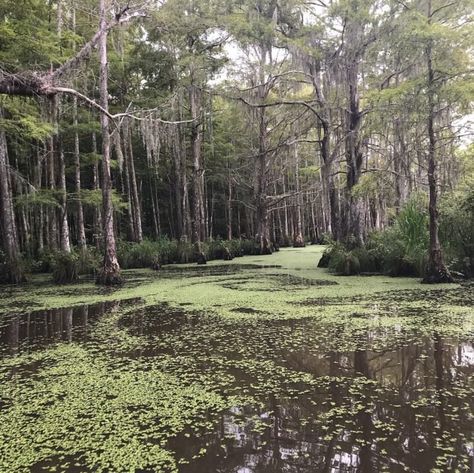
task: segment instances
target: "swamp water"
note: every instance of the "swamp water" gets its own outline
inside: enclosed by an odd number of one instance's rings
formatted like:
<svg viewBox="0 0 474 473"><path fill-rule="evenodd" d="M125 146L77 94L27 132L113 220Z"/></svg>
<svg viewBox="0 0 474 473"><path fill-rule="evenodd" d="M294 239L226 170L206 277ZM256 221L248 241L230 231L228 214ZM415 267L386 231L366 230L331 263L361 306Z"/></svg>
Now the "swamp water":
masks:
<svg viewBox="0 0 474 473"><path fill-rule="evenodd" d="M117 299L43 310L7 312L0 316L0 472L168 472L199 473L428 472L471 472L473 457L474 290L469 286L427 289L413 280L390 280L386 278L336 278L312 267L318 252L311 248L296 252L289 250L270 256L267 267L257 265L266 259L244 258L234 265L209 265L200 276L194 266L138 276L150 286L136 298L124 289L116 292ZM23 308L34 294L14 295ZM210 300L198 302L205 291Z"/></svg>

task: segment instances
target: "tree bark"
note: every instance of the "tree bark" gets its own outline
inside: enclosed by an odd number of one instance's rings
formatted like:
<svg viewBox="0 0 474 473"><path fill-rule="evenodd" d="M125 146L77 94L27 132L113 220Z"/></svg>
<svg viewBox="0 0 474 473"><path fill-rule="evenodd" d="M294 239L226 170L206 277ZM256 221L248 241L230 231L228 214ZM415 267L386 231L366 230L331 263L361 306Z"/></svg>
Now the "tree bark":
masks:
<svg viewBox="0 0 474 473"><path fill-rule="evenodd" d="M295 165L295 177L296 193L295 218L295 227L294 232L293 247L298 248L305 247L305 243L303 230L302 209L302 201L300 180L299 163L299 156L298 151L297 144L294 145Z"/></svg>
<svg viewBox="0 0 474 473"><path fill-rule="evenodd" d="M360 139L359 134L361 122L362 114L360 110L358 88L358 57L349 59L349 63L347 67L348 109L346 113L346 128L345 151L347 175L346 182L346 211L343 236L345 240L353 239L356 245L363 245L363 235L361 221L361 204L360 200L354 193L354 188L359 182L363 158L360 146Z"/></svg>
<svg viewBox="0 0 474 473"><path fill-rule="evenodd" d="M229 167L229 163L228 162L227 177L227 188L226 211L226 219L227 239L232 241L233 235L233 229L232 220L233 216L232 207L233 189L232 182L232 178Z"/></svg>
<svg viewBox="0 0 474 473"><path fill-rule="evenodd" d="M73 122L75 130L74 137L74 170L75 168L74 180L77 203L76 215L77 223L77 242L78 246L81 251L86 249L87 242L86 239L83 208L81 196L81 172L80 151L80 147L78 130L77 107L77 98L74 98L73 107Z"/></svg>
<svg viewBox="0 0 474 473"><path fill-rule="evenodd" d="M101 113L102 142L102 181L103 215L104 253L103 264L97 278L97 284L113 285L122 283L122 278L120 272L120 268L117 257L116 246L114 231L114 219L112 199L112 185L110 163L110 143L109 118L106 113ZM99 84L100 92L100 104L103 109L108 111L108 74L107 51L107 41L106 0L100 0L99 7L100 24L99 29L105 32L100 36L99 46L100 68Z"/></svg>
<svg viewBox="0 0 474 473"><path fill-rule="evenodd" d="M127 143L124 143L125 147L128 142L127 159L126 161L128 169L132 210L134 233L135 241L140 244L143 240L142 220L141 213L141 205L138 190L135 170L133 150L131 130L128 126L127 133Z"/></svg>
<svg viewBox="0 0 474 473"><path fill-rule="evenodd" d="M2 240L3 248L6 254L6 267L2 278L8 283L17 284L25 280L20 259L17 229L15 218L10 180L10 176L7 141L5 131L0 129L0 199L1 207L0 211ZM3 117L3 111L0 107L0 118Z"/></svg>
<svg viewBox="0 0 474 473"><path fill-rule="evenodd" d="M80 145L78 127L78 110L77 97L73 97L73 115L74 137L74 170L75 168L74 180L77 206L76 210L77 238L77 244L80 251L85 251L87 243L85 233L84 216L81 194L81 173L80 150ZM72 25L73 33L76 33L76 6L74 1L72 7ZM76 48L76 44L74 41L74 51Z"/></svg>
<svg viewBox="0 0 474 473"><path fill-rule="evenodd" d="M94 237L95 245L98 250L101 248L102 240L102 212L100 206L95 206L94 211L93 225L94 231ZM93 165L92 185L94 190L98 192L101 189L100 185L99 168L98 163L96 160ZM94 156L97 156L97 141L96 134L95 131L92 135L92 149Z"/></svg>
<svg viewBox="0 0 474 473"><path fill-rule="evenodd" d="M437 201L438 194L437 183L436 142L436 136L434 126L435 116L434 89L434 73L432 61L431 41L426 50L427 67L428 105L427 128L429 141L428 152L428 171L429 193L429 258L425 276L422 282L429 283L449 283L454 281L444 262L443 256L439 239L439 215ZM431 11L431 2L429 2L430 8Z"/></svg>
<svg viewBox="0 0 474 473"><path fill-rule="evenodd" d="M203 264L206 262L201 243L205 237L205 229L204 190L204 171L202 167L202 138L201 109L201 101L200 92L197 86L192 82L189 89L189 95L191 115L193 121L191 127L191 149L193 165L192 192L193 190L192 233L192 242L194 243L197 262Z"/></svg>
<svg viewBox="0 0 474 473"><path fill-rule="evenodd" d="M268 162L267 161L267 121L265 115L265 108L260 108L257 113L259 114L259 151L256 166L256 194L255 198L256 202L256 238L260 254L271 254L271 250L269 234L268 211L267 184L268 184L267 173Z"/></svg>

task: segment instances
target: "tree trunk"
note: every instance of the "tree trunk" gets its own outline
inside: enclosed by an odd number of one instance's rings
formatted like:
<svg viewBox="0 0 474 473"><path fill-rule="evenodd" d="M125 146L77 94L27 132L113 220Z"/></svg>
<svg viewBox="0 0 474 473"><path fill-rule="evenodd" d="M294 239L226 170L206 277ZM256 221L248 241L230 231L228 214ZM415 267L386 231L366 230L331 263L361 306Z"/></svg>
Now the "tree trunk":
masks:
<svg viewBox="0 0 474 473"><path fill-rule="evenodd" d="M348 97L349 107L346 113L346 136L345 143L346 147L345 152L347 173L346 186L346 207L343 238L346 240L353 239L355 244L359 245L363 244L363 237L361 221L361 203L359 198L353 192L355 187L359 181L363 158L360 146L359 132L361 123L361 112L359 108L358 83L358 66L357 59L352 59L348 67L347 73L348 87Z"/></svg>
<svg viewBox="0 0 474 473"><path fill-rule="evenodd" d="M293 243L293 247L298 248L305 247L305 243L303 231L302 210L302 201L300 180L299 165L299 156L298 151L297 144L294 145L295 161L295 178L296 192L295 221L295 227Z"/></svg>
<svg viewBox="0 0 474 473"><path fill-rule="evenodd" d="M109 118L105 113L101 113L102 142L102 170L103 174L102 179L103 217L104 253L103 265L97 277L97 283L107 285L121 284L122 280L120 272L120 268L117 257L116 246L114 231L114 219L112 199L112 185L110 163L110 145ZM107 41L106 0L100 0L99 6L100 12L100 23L99 27L103 32L99 41L100 71L99 83L100 87L100 105L106 111L108 111L108 74L107 51Z"/></svg>
<svg viewBox="0 0 474 473"><path fill-rule="evenodd" d="M152 207L153 229L154 227L155 238L158 239L161 234L161 228L159 211L159 203L153 177L149 181L150 183L149 188L150 190L150 194Z"/></svg>
<svg viewBox="0 0 474 473"><path fill-rule="evenodd" d="M226 199L227 210L226 214L227 222L227 239L232 241L233 235L233 231L232 220L233 216L232 209L232 202L233 194L232 179L229 168L228 170L227 185L228 185L227 200Z"/></svg>
<svg viewBox="0 0 474 473"><path fill-rule="evenodd" d="M127 126L127 138L124 144L126 147L128 143L128 150L126 150L127 158L126 162L128 170L129 178L130 192L132 208L132 213L134 232L135 241L139 243L143 242L143 236L141 212L141 206L137 184L134 162L131 129Z"/></svg>
<svg viewBox="0 0 474 473"><path fill-rule="evenodd" d="M268 163L267 160L267 124L265 108L261 107L257 112L259 115L259 151L256 166L256 194L255 198L256 202L256 238L260 254L272 254L269 235L268 212L267 183L268 185L267 172ZM260 94L260 99L264 101L264 95ZM265 87L261 84L260 88Z"/></svg>
<svg viewBox="0 0 474 473"><path fill-rule="evenodd" d="M70 253L71 249L69 232L69 228L67 216L67 194L65 172L65 162L64 153L62 149L62 145L58 145L60 146L59 153L59 169L61 197L60 212L60 221L61 225L60 240L60 249L65 252Z"/></svg>
<svg viewBox="0 0 474 473"><path fill-rule="evenodd" d="M94 229L94 237L95 245L98 250L101 248L102 240L102 214L100 206L95 206L94 211L93 227ZM100 189L99 166L96 160L93 165L93 189L98 192ZM93 152L96 157L97 154L97 142L96 135L94 132L92 135L92 146Z"/></svg>
<svg viewBox="0 0 474 473"><path fill-rule="evenodd" d="M433 87L434 79L434 73L432 63L431 43L427 48L426 52L428 73L428 105L427 128L429 141L428 154L428 166L429 200L429 258L425 276L422 282L429 283L448 283L453 282L453 278L445 265L439 239L439 228L437 198L437 174L436 151L436 137L434 127L435 114L434 93Z"/></svg>
<svg viewBox="0 0 474 473"><path fill-rule="evenodd" d="M172 150L173 167L175 179L173 183L174 193L176 201L177 229L177 237L180 239L187 239L186 224L185 218L186 204L185 195L187 195L187 189L186 168L183 164L182 149L180 137L180 130L179 124L173 133Z"/></svg>
<svg viewBox="0 0 474 473"><path fill-rule="evenodd" d="M80 151L80 146L78 128L78 114L77 97L73 97L73 115L74 137L74 163L75 173L74 178L77 207L76 211L77 237L77 244L80 251L86 250L86 239L84 221L84 215L81 197L81 174ZM76 31L76 11L75 4L73 1L72 8L72 29L75 34ZM74 50L76 50L76 44L74 41Z"/></svg>
<svg viewBox="0 0 474 473"><path fill-rule="evenodd" d="M48 146L47 153L47 177L49 189L53 195L56 190L55 163L54 159L56 150L55 143L55 135L51 135L47 141ZM58 234L57 221L56 208L50 207L47 214L48 224L48 235L49 237L48 242L49 250L57 250L58 246ZM49 103L52 123L56 123L54 116L56 107L54 104L55 99L53 98Z"/></svg>
<svg viewBox="0 0 474 473"><path fill-rule="evenodd" d="M8 149L7 146L6 135L4 131L0 129L0 198L1 210L0 208L2 242L4 250L6 254L6 266L2 278L5 282L15 284L21 283L25 280L20 260L17 230L15 219L9 173ZM0 117L3 117L3 112L0 108Z"/></svg>
<svg viewBox="0 0 474 473"><path fill-rule="evenodd" d="M81 251L86 249L86 240L83 209L81 197L81 174L80 151L80 147L78 130L77 107L77 98L74 98L73 107L73 122L75 130L74 139L74 157L75 179L74 178L77 203L77 242L78 246Z"/></svg>
<svg viewBox="0 0 474 473"><path fill-rule="evenodd" d="M195 84L191 84L189 91L190 108L193 121L191 128L191 147L193 166L192 188L193 194L192 231L192 241L195 246L195 257L198 263L205 264L206 260L201 243L205 237L205 225L204 194L204 186L203 182L204 172L202 168L202 157L201 153L202 141L201 106L201 101L200 92L198 88Z"/></svg>

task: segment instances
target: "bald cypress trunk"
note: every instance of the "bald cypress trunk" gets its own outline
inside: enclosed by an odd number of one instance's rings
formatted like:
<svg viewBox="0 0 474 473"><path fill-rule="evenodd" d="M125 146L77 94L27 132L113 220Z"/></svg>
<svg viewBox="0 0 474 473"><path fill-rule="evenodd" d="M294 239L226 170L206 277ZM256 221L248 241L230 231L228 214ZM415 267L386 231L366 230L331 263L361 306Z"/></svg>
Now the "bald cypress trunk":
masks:
<svg viewBox="0 0 474 473"><path fill-rule="evenodd" d="M60 249L65 252L70 253L71 251L69 228L67 216L67 193L65 171L65 159L64 154L61 143L59 143L58 158L58 168L60 187L61 192L60 205Z"/></svg>
<svg viewBox="0 0 474 473"><path fill-rule="evenodd" d="M74 171L75 169L74 180L77 206L76 210L77 240L78 247L82 250L86 248L86 240L83 207L81 197L81 173L80 152L79 135L77 129L78 125L77 114L77 99L74 97L73 110L73 119L75 131L74 138Z"/></svg>
<svg viewBox="0 0 474 473"><path fill-rule="evenodd" d="M268 210L268 153L267 149L268 133L267 129L268 125L265 107L261 107L257 111L259 123L259 147L256 165L256 190L255 194L256 212L256 240L261 254L269 254L272 252L270 243ZM264 82L263 64L260 72L260 76L261 85L258 86L259 102L263 103L267 95L266 86ZM261 63L265 62L264 56Z"/></svg>
<svg viewBox="0 0 474 473"><path fill-rule="evenodd" d="M299 158L297 146L295 143L295 151L294 149L295 157L295 179L296 191L295 220L295 224L293 244L294 247L304 247L305 245L303 225L303 205L302 201L300 180L299 163Z"/></svg>
<svg viewBox="0 0 474 473"><path fill-rule="evenodd" d="M20 262L20 258L17 229L15 219L10 181L10 175L7 143L5 131L0 130L0 210L2 242L3 249L6 255L6 265L2 278L5 282L17 284L25 280ZM3 117L3 112L0 108L0 117Z"/></svg>
<svg viewBox="0 0 474 473"><path fill-rule="evenodd" d="M196 85L192 83L189 90L189 95L191 115L193 121L191 129L191 148L193 169L192 180L193 205L192 210L192 242L194 243L197 262L203 264L207 261L203 252L201 243L206 236L206 228L204 202L204 170L202 167L202 140L201 107L201 102L200 91Z"/></svg>
<svg viewBox="0 0 474 473"><path fill-rule="evenodd" d="M359 182L363 160L363 156L361 151L359 134L361 123L362 114L360 109L358 87L358 58L350 58L347 68L348 107L345 118L346 128L345 153L347 174L346 183L346 203L344 227L344 239L353 238L356 244L363 244L363 236L361 220L361 202L357 195L354 194L354 188Z"/></svg>
<svg viewBox="0 0 474 473"><path fill-rule="evenodd" d="M139 243L143 241L142 219L141 214L141 206L137 184L134 161L132 141L132 136L130 127L127 127L127 136L124 141L124 146L128 148L125 152L127 156L126 162L129 178L129 188L131 200L131 205L133 226L134 240Z"/></svg>
<svg viewBox="0 0 474 473"><path fill-rule="evenodd" d="M112 199L112 184L110 164L111 144L109 128L109 118L105 113L101 113L102 142L102 181L103 215L104 253L103 264L97 278L97 283L107 285L121 284L122 280L117 256L114 229L114 219ZM100 28L102 35L99 41L100 73L99 81L100 87L100 105L104 110L108 111L108 78L107 45L106 0L100 0Z"/></svg>
<svg viewBox="0 0 474 473"><path fill-rule="evenodd" d="M85 232L83 207L81 197L81 173L80 150L80 146L78 128L78 120L77 97L73 97L73 115L74 137L74 183L77 203L76 212L77 238L77 244L80 250L86 249L86 237ZM76 13L75 4L73 1L72 10L72 22L73 32L76 33ZM76 48L74 42L74 51Z"/></svg>
<svg viewBox="0 0 474 473"><path fill-rule="evenodd" d="M102 212L100 206L96 206L94 209L93 227L94 231L94 239L96 248L100 249L102 241ZM93 165L92 174L92 183L94 191L99 191L100 187L99 168L97 160ZM97 142L96 135L94 132L92 135L92 143L93 153L95 157L97 154Z"/></svg>
<svg viewBox="0 0 474 473"><path fill-rule="evenodd" d="M431 44L429 44L426 51L427 65L428 105L427 128L429 141L428 150L428 171L429 193L429 259L425 277L423 281L426 283L446 283L453 282L453 279L445 264L439 239L439 215L437 202L438 196L436 150L436 136L434 126L435 113L434 92L433 88L434 84L434 74L432 62L432 57Z"/></svg>

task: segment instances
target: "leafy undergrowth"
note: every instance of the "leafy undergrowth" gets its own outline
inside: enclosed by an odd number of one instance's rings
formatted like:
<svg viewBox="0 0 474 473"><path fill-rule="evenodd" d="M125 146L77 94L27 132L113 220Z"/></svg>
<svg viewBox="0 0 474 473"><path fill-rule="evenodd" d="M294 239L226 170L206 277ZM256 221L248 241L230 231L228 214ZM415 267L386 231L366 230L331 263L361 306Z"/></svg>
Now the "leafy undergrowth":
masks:
<svg viewBox="0 0 474 473"><path fill-rule="evenodd" d="M0 384L0 471L232 473L239 470L312 473L342 466L353 473L361 464L370 465L371 471L467 471L469 462L473 395L474 292L471 286L427 287L415 280L374 277L339 278L315 267L323 248L311 247L301 250L286 250L268 257L247 257L228 263L212 262L202 269L195 266L174 266L159 272L127 271L128 284L109 293L88 283L51 289L40 280L34 285L6 292L0 320ZM29 307L50 309L29 312Z"/></svg>

